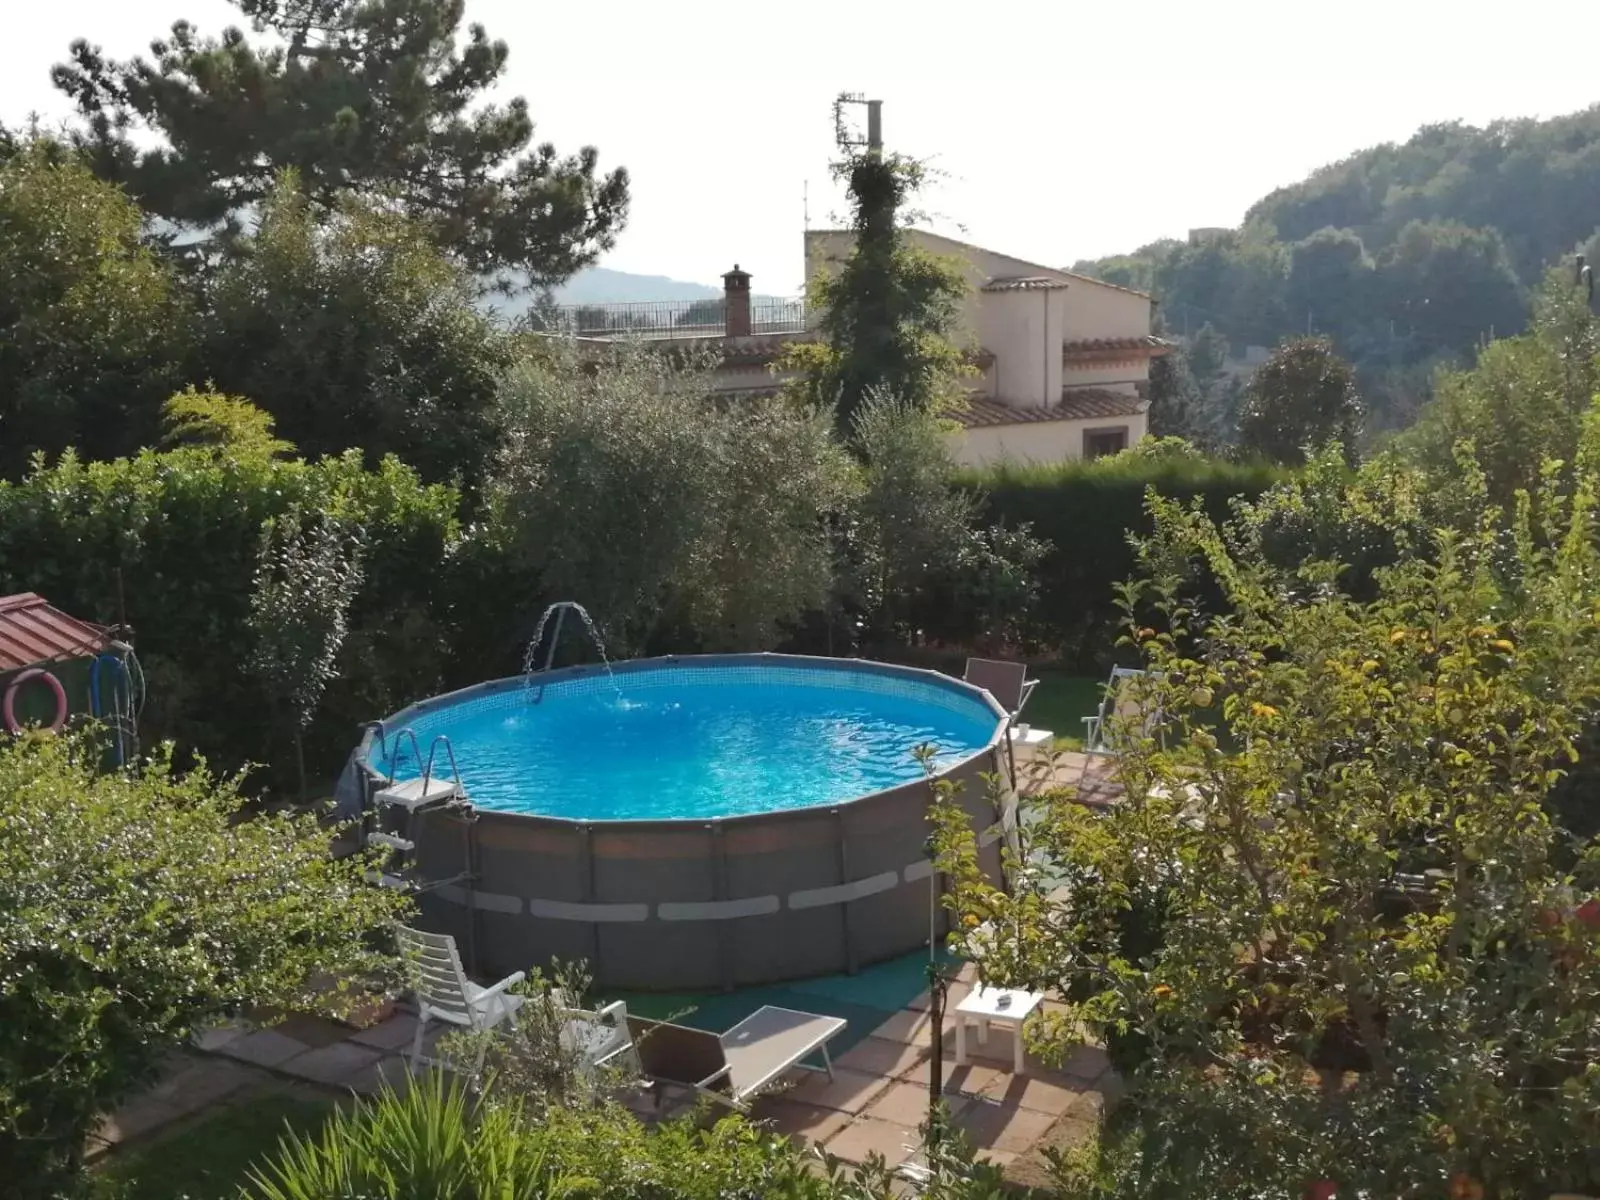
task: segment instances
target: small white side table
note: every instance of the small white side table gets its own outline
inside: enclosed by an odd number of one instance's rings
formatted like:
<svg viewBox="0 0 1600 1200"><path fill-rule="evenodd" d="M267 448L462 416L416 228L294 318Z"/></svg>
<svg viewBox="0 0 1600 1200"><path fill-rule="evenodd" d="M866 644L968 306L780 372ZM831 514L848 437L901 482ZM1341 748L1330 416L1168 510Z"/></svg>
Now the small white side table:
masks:
<svg viewBox="0 0 1600 1200"><path fill-rule="evenodd" d="M956 1006L956 1065L967 1065L966 1030L968 1019L976 1020L980 1045L986 1042L989 1024L993 1022L1011 1027L1014 1032L1014 1068L1017 1075L1026 1075L1022 1030L1026 1019L1044 999L1043 995L1020 990L976 987Z"/></svg>
<svg viewBox="0 0 1600 1200"><path fill-rule="evenodd" d="M1027 727L1025 732L1022 728L1013 726L1008 733L1017 760L1021 763L1028 764L1046 756L1055 737L1051 730Z"/></svg>

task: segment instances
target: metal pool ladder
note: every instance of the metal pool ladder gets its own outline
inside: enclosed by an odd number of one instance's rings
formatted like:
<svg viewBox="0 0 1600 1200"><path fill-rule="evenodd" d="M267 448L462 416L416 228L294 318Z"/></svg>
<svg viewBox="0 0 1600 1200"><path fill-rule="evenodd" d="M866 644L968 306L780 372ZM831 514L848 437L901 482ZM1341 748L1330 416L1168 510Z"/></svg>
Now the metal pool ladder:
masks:
<svg viewBox="0 0 1600 1200"><path fill-rule="evenodd" d="M471 848L471 806L463 789L451 743L446 735L436 735L424 761L415 733L409 726L393 735L394 748L392 754L381 721L368 726L375 731L390 767L384 784L373 794L373 809L363 814L363 845L387 849L390 858L383 868L367 872L369 881L390 889L416 894L473 879ZM415 857L418 817L429 810L463 809L469 818L462 824L466 834L462 871L453 877L431 881L420 876ZM414 759L424 767L416 779L396 782L395 771L403 743L408 739ZM434 766L442 745L451 772L448 779L434 775Z"/></svg>

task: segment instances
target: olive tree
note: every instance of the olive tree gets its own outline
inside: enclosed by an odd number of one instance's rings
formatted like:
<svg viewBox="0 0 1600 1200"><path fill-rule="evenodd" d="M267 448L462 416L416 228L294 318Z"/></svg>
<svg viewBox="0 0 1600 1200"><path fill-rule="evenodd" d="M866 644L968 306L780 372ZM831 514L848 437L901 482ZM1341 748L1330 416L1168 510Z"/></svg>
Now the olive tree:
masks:
<svg viewBox="0 0 1600 1200"><path fill-rule="evenodd" d="M975 868L970 833L948 812L940 834L963 927L999 931L976 949L989 979L1064 990L1134 1084L1130 1104L1106 1143L1098 1186L1139 1197L1353 1195L1519 1196L1595 1189L1600 1167L1600 850L1561 828L1548 796L1578 756L1578 737L1600 687L1600 577L1594 508L1597 428L1593 423L1573 486L1561 485L1554 465L1509 515L1494 509L1467 453L1460 490L1476 497L1477 518L1459 528L1397 534L1396 561L1372 569L1369 595L1351 595L1334 560L1272 561L1252 505L1220 527L1197 509L1153 498L1154 533L1140 545L1142 577L1124 592L1132 639L1152 673L1134 687L1140 712L1111 731L1126 797L1100 817L1054 793L1025 821L1013 895L989 886ZM1060 1048L1068 1034L1060 1024L1044 1040Z"/></svg>
<svg viewBox="0 0 1600 1200"><path fill-rule="evenodd" d="M361 880L366 860L330 856L330 834L311 816L265 815L247 819L238 779L218 779L202 767L180 775L165 748L137 771L99 772L100 748L92 736L0 738L0 1172L8 1196L55 1196L71 1190L78 1179L85 1140L97 1118L152 1075L163 1058L207 1022L252 1006L339 1007L346 997L323 982L365 980L386 967L371 935L397 913L402 900Z"/></svg>
<svg viewBox="0 0 1600 1200"><path fill-rule="evenodd" d="M624 652L641 650L669 630L708 649L769 648L786 627L823 603L832 579L832 553L825 515L843 503L851 488L850 461L831 436L827 414L784 398L710 398L697 362L678 363L644 348L626 348L600 362L581 363L572 349L554 345L513 369L501 395L506 435L495 477L494 502L549 599L576 599L590 608L606 633Z"/></svg>

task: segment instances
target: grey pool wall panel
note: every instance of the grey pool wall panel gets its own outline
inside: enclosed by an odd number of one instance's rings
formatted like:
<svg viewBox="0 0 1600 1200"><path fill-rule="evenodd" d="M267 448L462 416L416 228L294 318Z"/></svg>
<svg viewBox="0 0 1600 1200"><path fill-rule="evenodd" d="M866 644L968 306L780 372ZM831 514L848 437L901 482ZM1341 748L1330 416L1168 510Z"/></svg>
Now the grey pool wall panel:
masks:
<svg viewBox="0 0 1600 1200"><path fill-rule="evenodd" d="M463 821L469 821L476 880L471 888L449 887L422 896L422 923L455 935L481 974L497 975L559 961L585 961L596 983L612 987L664 990L714 990L850 971L927 946L931 875L925 853L932 786L919 780L843 803L709 820L579 821L478 809L466 815L435 811L418 816L418 864L425 878L448 878L467 869ZM757 664L823 666L901 674L980 699L996 714L996 733L989 745L939 775L958 784L958 798L979 835L981 864L992 879L1001 882L1001 836L1015 818L1012 798L996 813L982 775L1002 772L1003 713L987 694L932 672L857 662L753 654L624 663L621 671L673 666ZM385 723L394 728L421 705ZM941 906L936 917L941 935L947 919Z"/></svg>

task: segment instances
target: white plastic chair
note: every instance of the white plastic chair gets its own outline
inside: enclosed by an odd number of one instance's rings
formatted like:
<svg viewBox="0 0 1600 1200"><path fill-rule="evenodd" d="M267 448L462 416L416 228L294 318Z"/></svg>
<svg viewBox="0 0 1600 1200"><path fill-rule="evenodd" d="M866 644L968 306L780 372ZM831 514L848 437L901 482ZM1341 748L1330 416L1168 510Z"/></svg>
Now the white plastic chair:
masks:
<svg viewBox="0 0 1600 1200"><path fill-rule="evenodd" d="M592 1011L571 1006L560 989L551 992L551 999L558 1005L563 1022L560 1037L563 1050L580 1052L585 1071L592 1072L624 1062L634 1074L640 1071L639 1058L628 1023L628 1014L625 1002L616 1001Z"/></svg>
<svg viewBox="0 0 1600 1200"><path fill-rule="evenodd" d="M1116 719L1134 720L1143 732L1147 733L1161 721L1160 711L1146 708L1142 698L1136 694L1136 687L1129 687L1131 681L1151 677L1153 673L1137 668L1113 667L1105 687L1098 714L1083 718L1085 726L1084 747L1086 754L1107 754L1112 752L1106 740L1110 722Z"/></svg>
<svg viewBox="0 0 1600 1200"><path fill-rule="evenodd" d="M418 1004L418 1022L410 1054L411 1067L434 1061L422 1057L424 1034L431 1020L478 1032L485 1032L508 1020L515 1028L516 1014L526 998L506 990L525 979L525 973L519 970L486 989L472 982L463 970L454 937L396 926L400 949L409 964ZM487 1049L487 1042L481 1039L473 1074L480 1074Z"/></svg>

